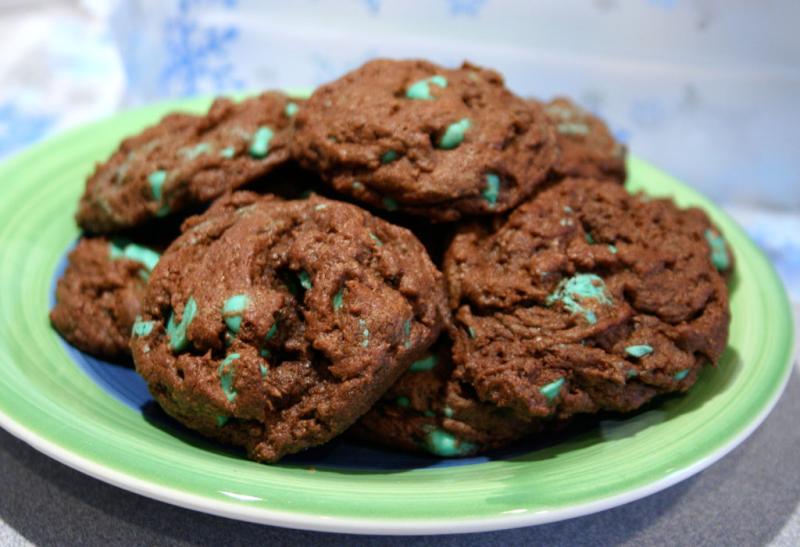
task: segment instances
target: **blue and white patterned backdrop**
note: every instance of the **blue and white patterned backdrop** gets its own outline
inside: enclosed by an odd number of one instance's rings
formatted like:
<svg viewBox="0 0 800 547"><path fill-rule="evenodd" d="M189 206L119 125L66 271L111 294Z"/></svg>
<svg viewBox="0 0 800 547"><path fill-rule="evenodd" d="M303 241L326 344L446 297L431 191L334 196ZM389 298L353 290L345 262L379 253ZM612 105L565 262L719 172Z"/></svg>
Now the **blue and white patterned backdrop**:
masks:
<svg viewBox="0 0 800 547"><path fill-rule="evenodd" d="M617 136L628 143L633 152L656 163L728 207L775 260L796 299L800 300L800 159L794 134L800 123L800 34L794 28L800 19L800 2L793 0L543 0L299 0L85 0L38 2L36 9L20 9L21 0L0 0L0 34L5 58L0 63L0 158L62 128L130 106L172 97L274 87L316 86L375 56L421 56L452 66L466 59L499 69L517 93L545 97L565 92L608 119Z"/></svg>

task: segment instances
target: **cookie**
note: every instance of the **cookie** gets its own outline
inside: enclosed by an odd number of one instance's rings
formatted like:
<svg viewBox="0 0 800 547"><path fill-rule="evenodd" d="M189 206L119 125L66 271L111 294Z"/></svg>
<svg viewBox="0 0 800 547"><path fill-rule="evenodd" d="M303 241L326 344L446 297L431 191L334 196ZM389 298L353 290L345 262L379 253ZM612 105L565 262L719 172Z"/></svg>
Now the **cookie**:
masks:
<svg viewBox="0 0 800 547"><path fill-rule="evenodd" d="M703 364L716 364L725 349L730 318L725 274L733 267L732 257L719 232L700 209L678 209L671 200L629 195L617 182L567 179L520 206L504 220L497 219L494 226L474 224L462 228L447 251L444 267L453 317L454 362L480 399L511 410L522 420L553 416L560 418L602 410L632 411L659 394L686 391L693 385Z"/></svg>
<svg viewBox="0 0 800 547"><path fill-rule="evenodd" d="M107 233L136 227L150 220L209 202L223 194L267 173L287 160L292 121L297 111L298 101L277 92L268 92L239 102L224 98L216 99L206 116L177 113L167 115L157 124L123 141L107 161L96 166L94 173L88 179L76 217L78 223L86 232Z"/></svg>
<svg viewBox="0 0 800 547"><path fill-rule="evenodd" d="M556 178L579 177L609 179L624 182L626 178L626 148L614 138L606 124L598 117L593 115L565 97L559 97L543 105L545 113L554 125L559 149L559 156L552 168Z"/></svg>
<svg viewBox="0 0 800 547"><path fill-rule="evenodd" d="M446 296L441 273L434 267L421 244L410 232L379 219L355 206L314 196L304 200L288 201L241 191L219 200L203 215L187 220L184 233L165 251L148 284L144 309L131 343L136 368L148 383L151 393L166 412L204 435L247 448L252 459L269 462L329 440L349 427L434 342L447 319Z"/></svg>
<svg viewBox="0 0 800 547"><path fill-rule="evenodd" d="M541 430L544 422L519 419L506 409L478 400L471 386L457 377L450 355L450 341L443 335L436 347L421 359L412 364L410 368L389 390L349 431L356 437L391 448L431 454L442 457L462 457L505 446L514 441Z"/></svg>
<svg viewBox="0 0 800 547"><path fill-rule="evenodd" d="M113 360L129 356L130 352L128 344L135 319L140 313L147 280L159 257L157 252L138 244L117 240L111 241L105 238L82 238L69 255L67 268L57 284L55 306L50 313L50 320L55 329L72 345L85 352L103 358Z"/></svg>
<svg viewBox="0 0 800 547"><path fill-rule="evenodd" d="M388 210L401 210L440 221L456 220L464 215L499 213L515 206L544 181L557 155L553 128L539 106L516 96L508 90L499 74L467 63L457 69L447 69L425 61L375 60L316 90L297 117L291 153L306 167L320 172L323 178L338 191L376 207Z"/></svg>

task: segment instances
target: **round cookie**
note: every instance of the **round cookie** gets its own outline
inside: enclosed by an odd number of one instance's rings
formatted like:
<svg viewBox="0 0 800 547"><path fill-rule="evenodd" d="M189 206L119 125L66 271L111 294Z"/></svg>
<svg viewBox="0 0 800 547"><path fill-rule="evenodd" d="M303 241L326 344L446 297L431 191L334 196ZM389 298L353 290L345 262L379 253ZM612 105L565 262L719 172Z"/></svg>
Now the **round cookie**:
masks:
<svg viewBox="0 0 800 547"><path fill-rule="evenodd" d="M717 230L700 209L679 210L670 200L629 195L618 182L566 179L519 207L504 220L497 219L493 227L475 224L462 228L446 253L444 269L454 316L451 334L454 341L453 357L456 367L482 400L511 409L523 420L552 416L560 418L602 410L631 411L661 393L687 391L704 364L717 363L726 346L729 321L728 295L724 275L732 266L732 257Z"/></svg>
<svg viewBox="0 0 800 547"><path fill-rule="evenodd" d="M415 452L425 452L442 457L462 457L504 446L525 436L541 430L544 421L533 422L517 418L509 410L478 400L469 384L458 379L450 355L450 343L446 336L442 336L437 346L424 357L412 364L410 368L364 416L349 430L356 437L392 448Z"/></svg>
<svg viewBox="0 0 800 547"><path fill-rule="evenodd" d="M102 358L115 359L130 355L129 342L135 319L140 312L147 280L159 257L158 253L148 248L132 243L119 240L110 241L104 238L82 238L68 257L68 265L56 288L56 304L50 313L50 320L55 329L71 344L81 350Z"/></svg>
<svg viewBox="0 0 800 547"><path fill-rule="evenodd" d="M148 285L145 307L131 344L137 369L144 378L157 402L171 415L204 435L246 447L251 458L272 463L287 454L326 442L349 427L434 342L448 317L442 275L434 267L421 244L410 232L379 219L355 206L314 196L306 200L288 201L241 191L217 201L204 215L191 218L184 224L184 232L165 252Z"/></svg>
<svg viewBox="0 0 800 547"><path fill-rule="evenodd" d="M268 172L288 160L288 143L298 101L277 92L267 92L237 103L227 98L216 99L206 116L175 113L166 116L157 124L123 141L107 161L96 166L94 173L88 179L76 217L78 224L87 232L106 233L136 227L152 219L208 202Z"/></svg>
<svg viewBox="0 0 800 547"><path fill-rule="evenodd" d="M318 171L338 191L374 206L389 210L397 209L441 221L453 221L464 215L498 213L514 207L543 182L557 155L553 128L539 106L518 97L509 91L498 73L465 63L460 69L449 69L421 60L400 61L375 60L316 90L297 117L292 153L304 166Z"/></svg>
<svg viewBox="0 0 800 547"><path fill-rule="evenodd" d="M555 175L560 178L569 177L579 177L609 179L625 182L626 177L625 146L616 141L604 121L590 113L565 97L558 97L543 105L544 111L555 127L560 156L552 168Z"/></svg>

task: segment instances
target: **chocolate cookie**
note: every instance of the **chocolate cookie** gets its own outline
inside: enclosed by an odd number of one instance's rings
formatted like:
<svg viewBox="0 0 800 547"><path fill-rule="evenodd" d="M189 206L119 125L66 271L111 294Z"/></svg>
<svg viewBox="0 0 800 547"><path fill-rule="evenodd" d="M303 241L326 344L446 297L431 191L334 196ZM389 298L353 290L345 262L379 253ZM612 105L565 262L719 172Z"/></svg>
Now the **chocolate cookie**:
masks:
<svg viewBox="0 0 800 547"><path fill-rule="evenodd" d="M475 224L462 228L445 254L445 272L454 316L454 363L482 400L511 409L521 418L560 417L603 410L631 411L660 393L686 391L693 384L702 365L717 362L726 346L729 321L728 292L723 274L733 266L730 253L716 228L700 209L679 210L670 200L629 195L617 182L568 179L536 196L492 227Z"/></svg>
<svg viewBox="0 0 800 547"><path fill-rule="evenodd" d="M557 177L579 177L609 179L625 182L626 168L625 162L626 150L625 146L616 141L605 123L567 98L559 97L544 105L544 112L554 125L556 130L556 137L559 149L559 157L552 169Z"/></svg>
<svg viewBox="0 0 800 547"><path fill-rule="evenodd" d="M443 457L461 457L504 446L527 435L541 430L543 422L517 419L509 410L478 400L471 386L456 376L450 355L450 343L444 335L435 349L413 364L410 368L389 390L350 430L356 437L393 448L416 452L426 452Z"/></svg>
<svg viewBox="0 0 800 547"><path fill-rule="evenodd" d="M116 359L130 354L128 342L135 319L140 312L147 280L159 257L158 253L150 249L133 243L102 238L82 238L68 257L69 263L62 277L57 283L56 304L50 314L52 325L70 343L81 350L101 358Z"/></svg>
<svg viewBox="0 0 800 547"><path fill-rule="evenodd" d="M252 459L274 462L284 455L326 442L349 427L435 340L448 317L442 277L412 233L379 219L355 206L316 197L292 202L242 191L217 201L206 214L187 220L184 233L165 251L148 284L145 307L131 343L136 366L149 385L152 394L166 412L204 435L246 447Z"/></svg>
<svg viewBox="0 0 800 547"><path fill-rule="evenodd" d="M287 160L292 121L298 109L297 101L277 92L268 92L239 102L223 98L215 100L206 116L172 113L134 137L126 138L106 162L98 165L88 180L76 217L79 225L88 232L106 233L135 227L155 218L208 202L270 171Z"/></svg>
<svg viewBox="0 0 800 547"><path fill-rule="evenodd" d="M540 107L516 96L508 90L500 74L465 63L460 69L447 69L425 61L375 60L333 82L318 88L297 117L295 138L292 143L293 155L307 167L318 171L336 190L377 207L389 210L398 209L442 221L453 221L466 214L487 214L505 211L523 200L544 180L557 155L553 129Z"/></svg>

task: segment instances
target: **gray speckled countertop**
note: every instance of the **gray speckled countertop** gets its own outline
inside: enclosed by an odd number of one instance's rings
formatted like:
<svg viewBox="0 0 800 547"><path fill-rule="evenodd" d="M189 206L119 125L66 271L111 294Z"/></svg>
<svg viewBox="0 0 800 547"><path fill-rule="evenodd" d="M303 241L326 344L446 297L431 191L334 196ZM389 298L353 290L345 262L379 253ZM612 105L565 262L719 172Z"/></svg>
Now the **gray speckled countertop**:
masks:
<svg viewBox="0 0 800 547"><path fill-rule="evenodd" d="M796 366L785 393L763 425L744 443L715 465L678 485L634 503L578 519L535 527L479 534L411 538L352 536L296 531L239 522L185 510L120 490L57 463L0 429L0 545L169 545L231 545L252 544L275 545L297 544L332 545L457 545L465 544L508 545L695 545L800 545L800 426L800 373Z"/></svg>

